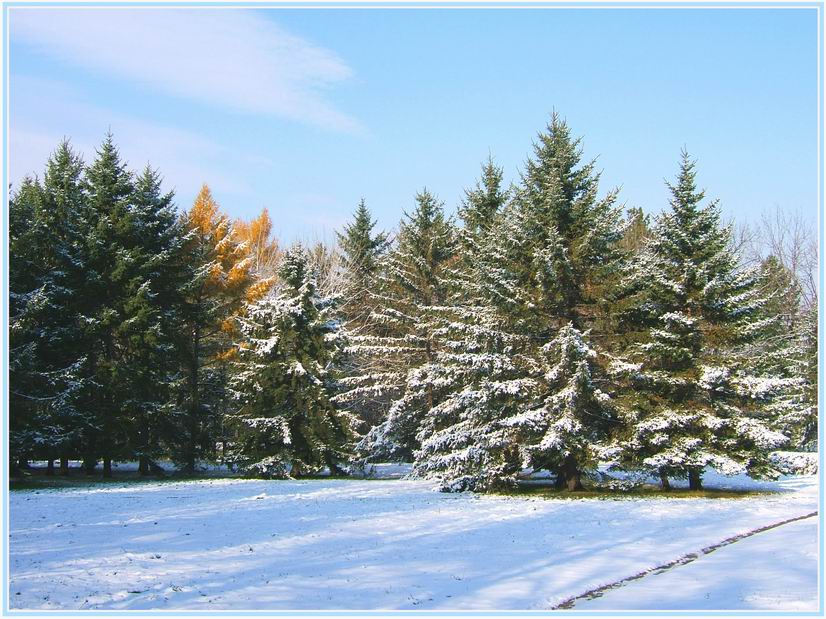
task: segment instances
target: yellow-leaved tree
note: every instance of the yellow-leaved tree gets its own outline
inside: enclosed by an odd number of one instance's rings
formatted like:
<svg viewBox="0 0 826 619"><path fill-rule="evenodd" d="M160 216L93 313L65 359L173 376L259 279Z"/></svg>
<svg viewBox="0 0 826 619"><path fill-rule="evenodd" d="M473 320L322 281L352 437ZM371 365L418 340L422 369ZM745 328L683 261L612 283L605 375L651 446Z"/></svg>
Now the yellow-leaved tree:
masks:
<svg viewBox="0 0 826 619"><path fill-rule="evenodd" d="M188 279L184 286L182 311L183 321L178 348L181 355L183 374L179 392L178 410L182 417L173 429L176 456L185 471L194 472L197 460L213 456L217 443L225 441L222 430L227 400L228 360L234 353L233 342L237 316L246 303L261 297L270 286L270 282L256 276L252 244L247 242L228 216L221 211L208 186L204 184L189 211L182 215L185 232L184 260L187 265Z"/></svg>
<svg viewBox="0 0 826 619"><path fill-rule="evenodd" d="M250 267L252 272L263 286L271 285L275 280L281 255L281 251L277 240L272 237L272 222L267 209L265 207L259 216L248 222L240 219L235 221L235 229L238 239L247 245L251 263Z"/></svg>

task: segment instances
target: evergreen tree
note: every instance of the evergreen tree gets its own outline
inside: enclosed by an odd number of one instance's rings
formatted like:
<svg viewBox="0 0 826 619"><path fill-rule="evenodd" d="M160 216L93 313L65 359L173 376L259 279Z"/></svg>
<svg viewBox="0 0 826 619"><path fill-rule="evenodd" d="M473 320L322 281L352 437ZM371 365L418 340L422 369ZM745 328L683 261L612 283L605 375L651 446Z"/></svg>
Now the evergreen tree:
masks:
<svg viewBox="0 0 826 619"><path fill-rule="evenodd" d="M445 217L442 203L426 190L416 195L416 207L412 214L405 214L396 241L396 245L382 261L380 275L372 293L376 309L370 318L370 332L363 335L353 335L349 354L371 356L375 364L361 367L363 373L346 378L345 384L350 388L337 399L344 405L367 398L382 402L391 402L386 419L371 430L359 446L361 452L375 458L409 458L418 446L416 435L424 412L434 405L434 393L427 388L422 396L417 392L406 392L409 373L434 360L436 354L434 336L434 309L442 306L448 297L451 265L455 262L456 250L455 232L452 223Z"/></svg>
<svg viewBox="0 0 826 619"><path fill-rule="evenodd" d="M119 399L121 391L129 381L128 372L124 371L124 350L118 339L118 331L126 318L125 305L129 280L135 267L134 240L135 231L131 200L134 191L133 176L121 159L110 132L97 151L95 161L85 170L84 181L86 200L81 219L87 277L83 290L83 302L81 306L83 349L87 360L86 371L91 379L83 395L83 407L94 416L94 423L84 434L84 457L89 470L99 455L103 457L103 474L107 477L112 475L112 458L125 455L126 425Z"/></svg>
<svg viewBox="0 0 826 619"><path fill-rule="evenodd" d="M501 421L518 413L536 393L536 381L525 373L524 358L517 352L524 349L526 341L502 327L504 323L480 285L483 257L493 239L490 233L509 195L501 189L502 171L490 160L482 167L482 176L475 188L466 192L466 199L459 212L465 226L459 231L459 254L456 266L445 274L451 292L444 306L431 308L434 343L434 359L407 375L406 396L409 401L425 402L429 394L432 404L424 412L416 437L421 446L415 453L415 475L441 480L444 491L485 490L512 486L520 469L519 452Z"/></svg>
<svg viewBox="0 0 826 619"><path fill-rule="evenodd" d="M651 220L650 216L644 213L642 209L637 207L632 207L627 210L626 217L626 227L620 245L628 254L635 254L640 251L651 232L650 228Z"/></svg>
<svg viewBox="0 0 826 619"><path fill-rule="evenodd" d="M242 340L238 347L237 375L233 380L233 394L241 406L234 418L237 432L229 458L250 474L265 477L299 476L328 466L333 474L339 471L338 464L348 457L348 444L352 436L352 417L336 408L331 399L336 389L338 366L343 345L340 322L334 315L335 308L327 299L319 298L306 251L300 245L286 252L279 273L280 282L278 290L251 304L240 318Z"/></svg>
<svg viewBox="0 0 826 619"><path fill-rule="evenodd" d="M622 387L626 422L631 430L621 445L621 462L659 475L665 488L669 477L688 477L691 489L700 489L704 467L711 466L724 473L772 474L766 451L784 442L783 436L768 429L760 412L772 394L764 388L765 381L755 382L744 362L743 348L759 334L762 300L755 275L740 268L731 247L731 229L721 225L718 206L714 202L702 208L703 193L696 188L694 163L684 151L677 183L669 186L672 194L670 211L660 216L650 239L630 269L628 289L636 309L624 318L629 327L648 334L640 341L629 346L627 360L614 363L615 374L625 381Z"/></svg>
<svg viewBox="0 0 826 619"><path fill-rule="evenodd" d="M572 138L568 125L555 114L544 133L539 135L512 200L505 208L490 234L490 240L478 260L480 267L477 275L485 302L502 317L503 328L525 341L525 348L515 351L529 360L522 364L523 379L538 379L547 356L542 347L560 337L560 330L570 325L578 334L589 328L595 341L594 350L601 351L600 341L609 341L607 298L625 255L620 245L624 229L621 220L621 207L616 206L616 192L611 192L602 199L597 198L599 177L592 162L582 163L580 140ZM557 459L554 464L558 482L567 487L578 487L584 469L595 464L592 456L580 451L583 461ZM601 415L582 418L582 423L592 422L582 432L592 440L603 441L608 428ZM598 357L589 361L595 384L605 380L603 364ZM566 414L560 407L546 407L550 414ZM521 441L541 440L540 435L522 435ZM522 444L525 454L539 445Z"/></svg>
<svg viewBox="0 0 826 619"><path fill-rule="evenodd" d="M49 268L40 252L47 250L48 240L44 243L42 234L50 230L37 225L38 214L43 214L43 189L38 180L26 177L19 188L11 193L9 207L9 382L10 424L9 447L12 468L42 450L43 432L51 426L45 412L52 395L45 365L49 360L42 336L47 326L50 303L55 292L46 278Z"/></svg>
<svg viewBox="0 0 826 619"><path fill-rule="evenodd" d="M581 477L584 470L596 470L602 450L615 422L610 396L598 387L593 376L597 354L587 343L587 334L581 333L569 323L561 329L555 339L542 347L543 359L540 389L543 393L540 397L541 404L504 422L516 430L524 464L536 470L557 470L556 486L570 491L583 489Z"/></svg>
<svg viewBox="0 0 826 619"><path fill-rule="evenodd" d="M774 256L770 256L761 263L758 285L766 299L760 310L759 331L745 352L755 376L754 385L762 390L763 394L770 393L774 396L766 406L766 414L771 420L771 425L790 439L790 445L798 449L812 441L816 434L816 377L813 385L809 369L811 356L809 338L810 326L802 307L802 292L799 280Z"/></svg>
<svg viewBox="0 0 826 619"><path fill-rule="evenodd" d="M178 370L175 356L174 339L180 325L180 289L186 273L179 259L183 242L182 231L171 193L162 193L160 173L147 166L134 182L127 245L131 258L121 275L124 298L122 302L122 320L115 330L115 337L122 352L121 369L123 376L118 395L124 420L128 427L127 452L138 459L140 472L145 475L150 473L150 460L163 454L161 439L168 427L172 396L171 389Z"/></svg>
<svg viewBox="0 0 826 619"><path fill-rule="evenodd" d="M580 330L592 326L604 310L602 303L613 276L618 271L623 254L618 244L622 237L621 208L616 206L616 191L601 199L597 198L599 174L594 171L594 162L582 163L580 140L572 138L569 126L555 113L545 132L539 135L512 201L499 221L494 234L500 241L487 258L486 287L503 312L511 314L515 327L537 339L552 340L560 328L569 322Z"/></svg>
<svg viewBox="0 0 826 619"><path fill-rule="evenodd" d="M818 350L819 346L818 329L818 306L816 302L803 309L798 325L799 345L802 353L797 368L802 385L803 415L793 421L793 444L809 451L816 451L818 447Z"/></svg>
<svg viewBox="0 0 826 619"><path fill-rule="evenodd" d="M374 232L376 222L372 218L368 208L362 198L353 216L353 221L345 226L343 233L337 233L338 241L342 256L341 265L346 274L346 284L344 294L345 300L342 306L342 311L352 330L356 331L367 322L371 309L372 298L370 292L376 279L379 268L379 263L389 244L387 235L382 232Z"/></svg>
<svg viewBox="0 0 826 619"><path fill-rule="evenodd" d="M482 167L482 173L480 178L472 189L465 190L465 199L459 210L459 215L463 223L462 236L466 252L475 253L473 245L490 230L497 216L507 201L510 193L502 188L503 169L495 164L491 156L486 162Z"/></svg>
<svg viewBox="0 0 826 619"><path fill-rule="evenodd" d="M488 306L465 304L442 308L438 314L440 327L436 332L440 345L434 361L411 373L406 389L422 400L428 392L434 395L434 405L426 411L418 430L421 447L416 451L414 472L417 476L440 479L443 491L484 491L512 487L521 469L522 459L513 431L507 422L526 409L539 392L539 383L525 368L525 358L515 352L526 347L522 339L502 329L500 318Z"/></svg>

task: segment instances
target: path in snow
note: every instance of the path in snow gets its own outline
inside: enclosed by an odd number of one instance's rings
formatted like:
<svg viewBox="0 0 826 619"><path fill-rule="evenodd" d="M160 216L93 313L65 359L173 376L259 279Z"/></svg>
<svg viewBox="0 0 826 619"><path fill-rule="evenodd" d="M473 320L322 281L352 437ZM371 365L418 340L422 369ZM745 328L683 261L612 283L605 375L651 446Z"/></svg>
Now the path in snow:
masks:
<svg viewBox="0 0 826 619"><path fill-rule="evenodd" d="M818 559L818 518L811 517L784 524L737 541L706 554L700 554L697 560L679 565L662 572L649 574L617 588L612 588L590 599L578 600L573 607L579 610L676 610L680 609L715 610L817 611L818 607L817 569Z"/></svg>
<svg viewBox="0 0 826 619"><path fill-rule="evenodd" d="M817 477L794 477L770 484L708 476L707 485L775 489L777 493L733 499L631 498L618 500L529 498L437 493L429 482L328 480L287 481L219 480L111 485L55 490L10 492L10 586L12 608L45 609L549 609L569 598L650 569L717 542L781 520L807 514L817 509Z"/></svg>

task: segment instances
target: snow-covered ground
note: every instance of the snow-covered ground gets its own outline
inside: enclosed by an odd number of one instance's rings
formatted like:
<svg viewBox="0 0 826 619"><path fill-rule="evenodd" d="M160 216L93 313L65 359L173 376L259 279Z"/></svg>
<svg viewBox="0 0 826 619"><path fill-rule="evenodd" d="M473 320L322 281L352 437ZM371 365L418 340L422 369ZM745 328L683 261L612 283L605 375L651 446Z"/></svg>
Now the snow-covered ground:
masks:
<svg viewBox="0 0 826 619"><path fill-rule="evenodd" d="M67 489L14 491L10 493L10 587L12 608L49 609L548 609L571 597L655 567L738 534L817 510L817 476L793 477L761 484L741 478L730 480L709 475L707 486L750 487L778 492L741 498L550 499L437 493L429 482L370 480L257 481L237 479L113 484ZM650 595L644 607L658 607L658 593L633 595L631 587L667 577L710 581L699 595L664 599L662 608L709 608L705 592L715 608L764 608L779 610L815 609L817 547L809 520L739 541L693 562L627 585L632 601ZM620 588L591 603L613 608L636 608ZM759 591L766 580L782 590L806 592L801 603ZM791 556L779 567L769 569L781 549L794 546L807 557L803 562ZM745 579L744 568L727 568L741 559L755 578Z"/></svg>
<svg viewBox="0 0 826 619"><path fill-rule="evenodd" d="M576 610L608 610L620 608L630 610L675 610L691 608L697 610L753 610L808 611L817 609L818 521L815 517L784 525L741 540L731 545L723 547L690 563L656 574L649 575L616 589L607 591L600 597L575 603Z"/></svg>

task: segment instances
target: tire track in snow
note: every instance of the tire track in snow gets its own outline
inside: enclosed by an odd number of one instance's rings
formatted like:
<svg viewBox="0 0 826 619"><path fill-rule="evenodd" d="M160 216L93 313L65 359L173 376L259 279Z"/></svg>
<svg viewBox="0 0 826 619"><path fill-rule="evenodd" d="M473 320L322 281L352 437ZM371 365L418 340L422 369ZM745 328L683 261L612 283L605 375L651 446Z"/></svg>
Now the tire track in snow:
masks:
<svg viewBox="0 0 826 619"><path fill-rule="evenodd" d="M603 596L606 592L620 588L631 582L641 579L647 576L659 574L692 562L719 549L760 533L770 530L798 521L818 516L817 510L807 514L787 519L768 525L731 537L727 538L720 542L704 548L697 552L690 553L670 562L591 590L579 595L571 597L552 607L551 610L566 610L574 608L578 601L594 599Z"/></svg>

